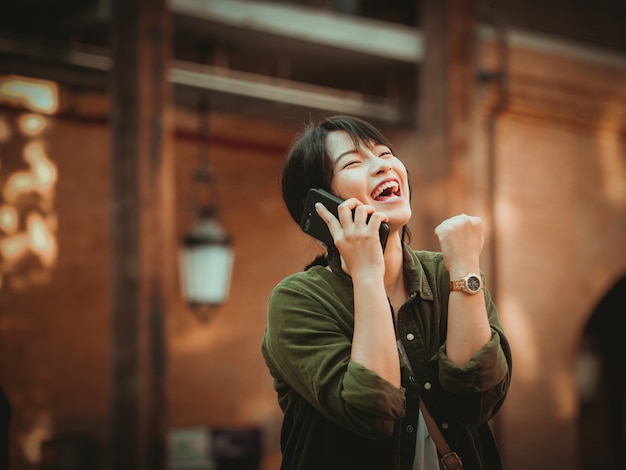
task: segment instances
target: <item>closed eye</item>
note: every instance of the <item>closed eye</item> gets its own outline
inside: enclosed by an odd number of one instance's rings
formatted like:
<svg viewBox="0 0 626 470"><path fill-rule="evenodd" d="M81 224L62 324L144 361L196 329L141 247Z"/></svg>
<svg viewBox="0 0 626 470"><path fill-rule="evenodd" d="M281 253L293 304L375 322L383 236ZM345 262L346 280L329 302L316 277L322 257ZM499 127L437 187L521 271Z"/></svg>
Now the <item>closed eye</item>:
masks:
<svg viewBox="0 0 626 470"><path fill-rule="evenodd" d="M350 160L352 161L348 161L342 168L344 169L355 165L360 163L360 160Z"/></svg>

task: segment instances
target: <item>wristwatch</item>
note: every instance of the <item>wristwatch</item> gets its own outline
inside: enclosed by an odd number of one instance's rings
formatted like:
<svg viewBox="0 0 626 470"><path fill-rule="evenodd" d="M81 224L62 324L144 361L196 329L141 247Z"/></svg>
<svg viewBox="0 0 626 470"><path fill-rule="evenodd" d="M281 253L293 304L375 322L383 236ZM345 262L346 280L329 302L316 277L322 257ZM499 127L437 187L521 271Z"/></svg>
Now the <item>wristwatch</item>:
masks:
<svg viewBox="0 0 626 470"><path fill-rule="evenodd" d="M471 294L475 294L481 291L483 287L482 279L480 275L473 273L469 273L463 278L458 280L454 280L450 282L450 289L454 291L460 291L465 292Z"/></svg>

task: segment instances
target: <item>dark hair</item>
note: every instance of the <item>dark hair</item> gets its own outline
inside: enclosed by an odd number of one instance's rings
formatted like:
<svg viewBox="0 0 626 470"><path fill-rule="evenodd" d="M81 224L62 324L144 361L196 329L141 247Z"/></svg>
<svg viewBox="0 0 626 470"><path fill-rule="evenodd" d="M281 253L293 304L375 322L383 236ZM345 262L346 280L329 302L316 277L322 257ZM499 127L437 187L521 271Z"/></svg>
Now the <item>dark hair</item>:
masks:
<svg viewBox="0 0 626 470"><path fill-rule="evenodd" d="M294 221L299 224L304 207L308 190L315 187L330 191L330 187L334 172L333 160L326 150L326 139L329 133L337 131L345 131L357 146L362 143L369 145L385 145L393 152L390 142L372 125L358 118L342 115L324 117L307 125L304 131L300 133L288 154L287 159L281 175L282 195L287 208ZM405 225L402 236L403 240L410 241L410 233ZM310 264L319 264L322 257Z"/></svg>

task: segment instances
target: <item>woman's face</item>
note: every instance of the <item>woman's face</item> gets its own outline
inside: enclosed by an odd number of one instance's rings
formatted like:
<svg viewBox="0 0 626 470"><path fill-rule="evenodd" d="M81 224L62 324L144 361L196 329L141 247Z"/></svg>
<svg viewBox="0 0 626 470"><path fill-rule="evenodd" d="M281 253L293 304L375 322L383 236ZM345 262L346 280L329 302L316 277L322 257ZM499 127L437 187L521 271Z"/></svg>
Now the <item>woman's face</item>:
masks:
<svg viewBox="0 0 626 470"><path fill-rule="evenodd" d="M333 178L331 184L331 191L344 199L354 197L363 203L371 205L378 211L385 213L389 218L389 223L392 229L399 229L409 221L411 213L408 177L406 169L402 162L392 154L390 149L384 145L373 145L369 147L361 143L357 148L346 131L335 131L328 134L326 141L326 148L328 153L333 161Z"/></svg>

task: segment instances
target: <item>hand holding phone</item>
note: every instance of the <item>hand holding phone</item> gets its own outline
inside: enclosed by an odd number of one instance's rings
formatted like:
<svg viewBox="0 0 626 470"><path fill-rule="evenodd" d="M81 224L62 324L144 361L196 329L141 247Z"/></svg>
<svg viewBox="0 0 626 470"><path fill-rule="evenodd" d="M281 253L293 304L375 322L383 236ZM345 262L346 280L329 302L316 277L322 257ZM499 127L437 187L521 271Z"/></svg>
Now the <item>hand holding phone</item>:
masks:
<svg viewBox="0 0 626 470"><path fill-rule="evenodd" d="M345 201L325 190L317 188L311 188L308 192L306 201L300 224L303 231L309 235L319 240L328 247L334 246L334 241L327 224L317 213L314 206L318 202L322 203L334 216L338 218L338 206ZM379 229L379 234L381 245L384 252L390 228L386 222L382 222Z"/></svg>

